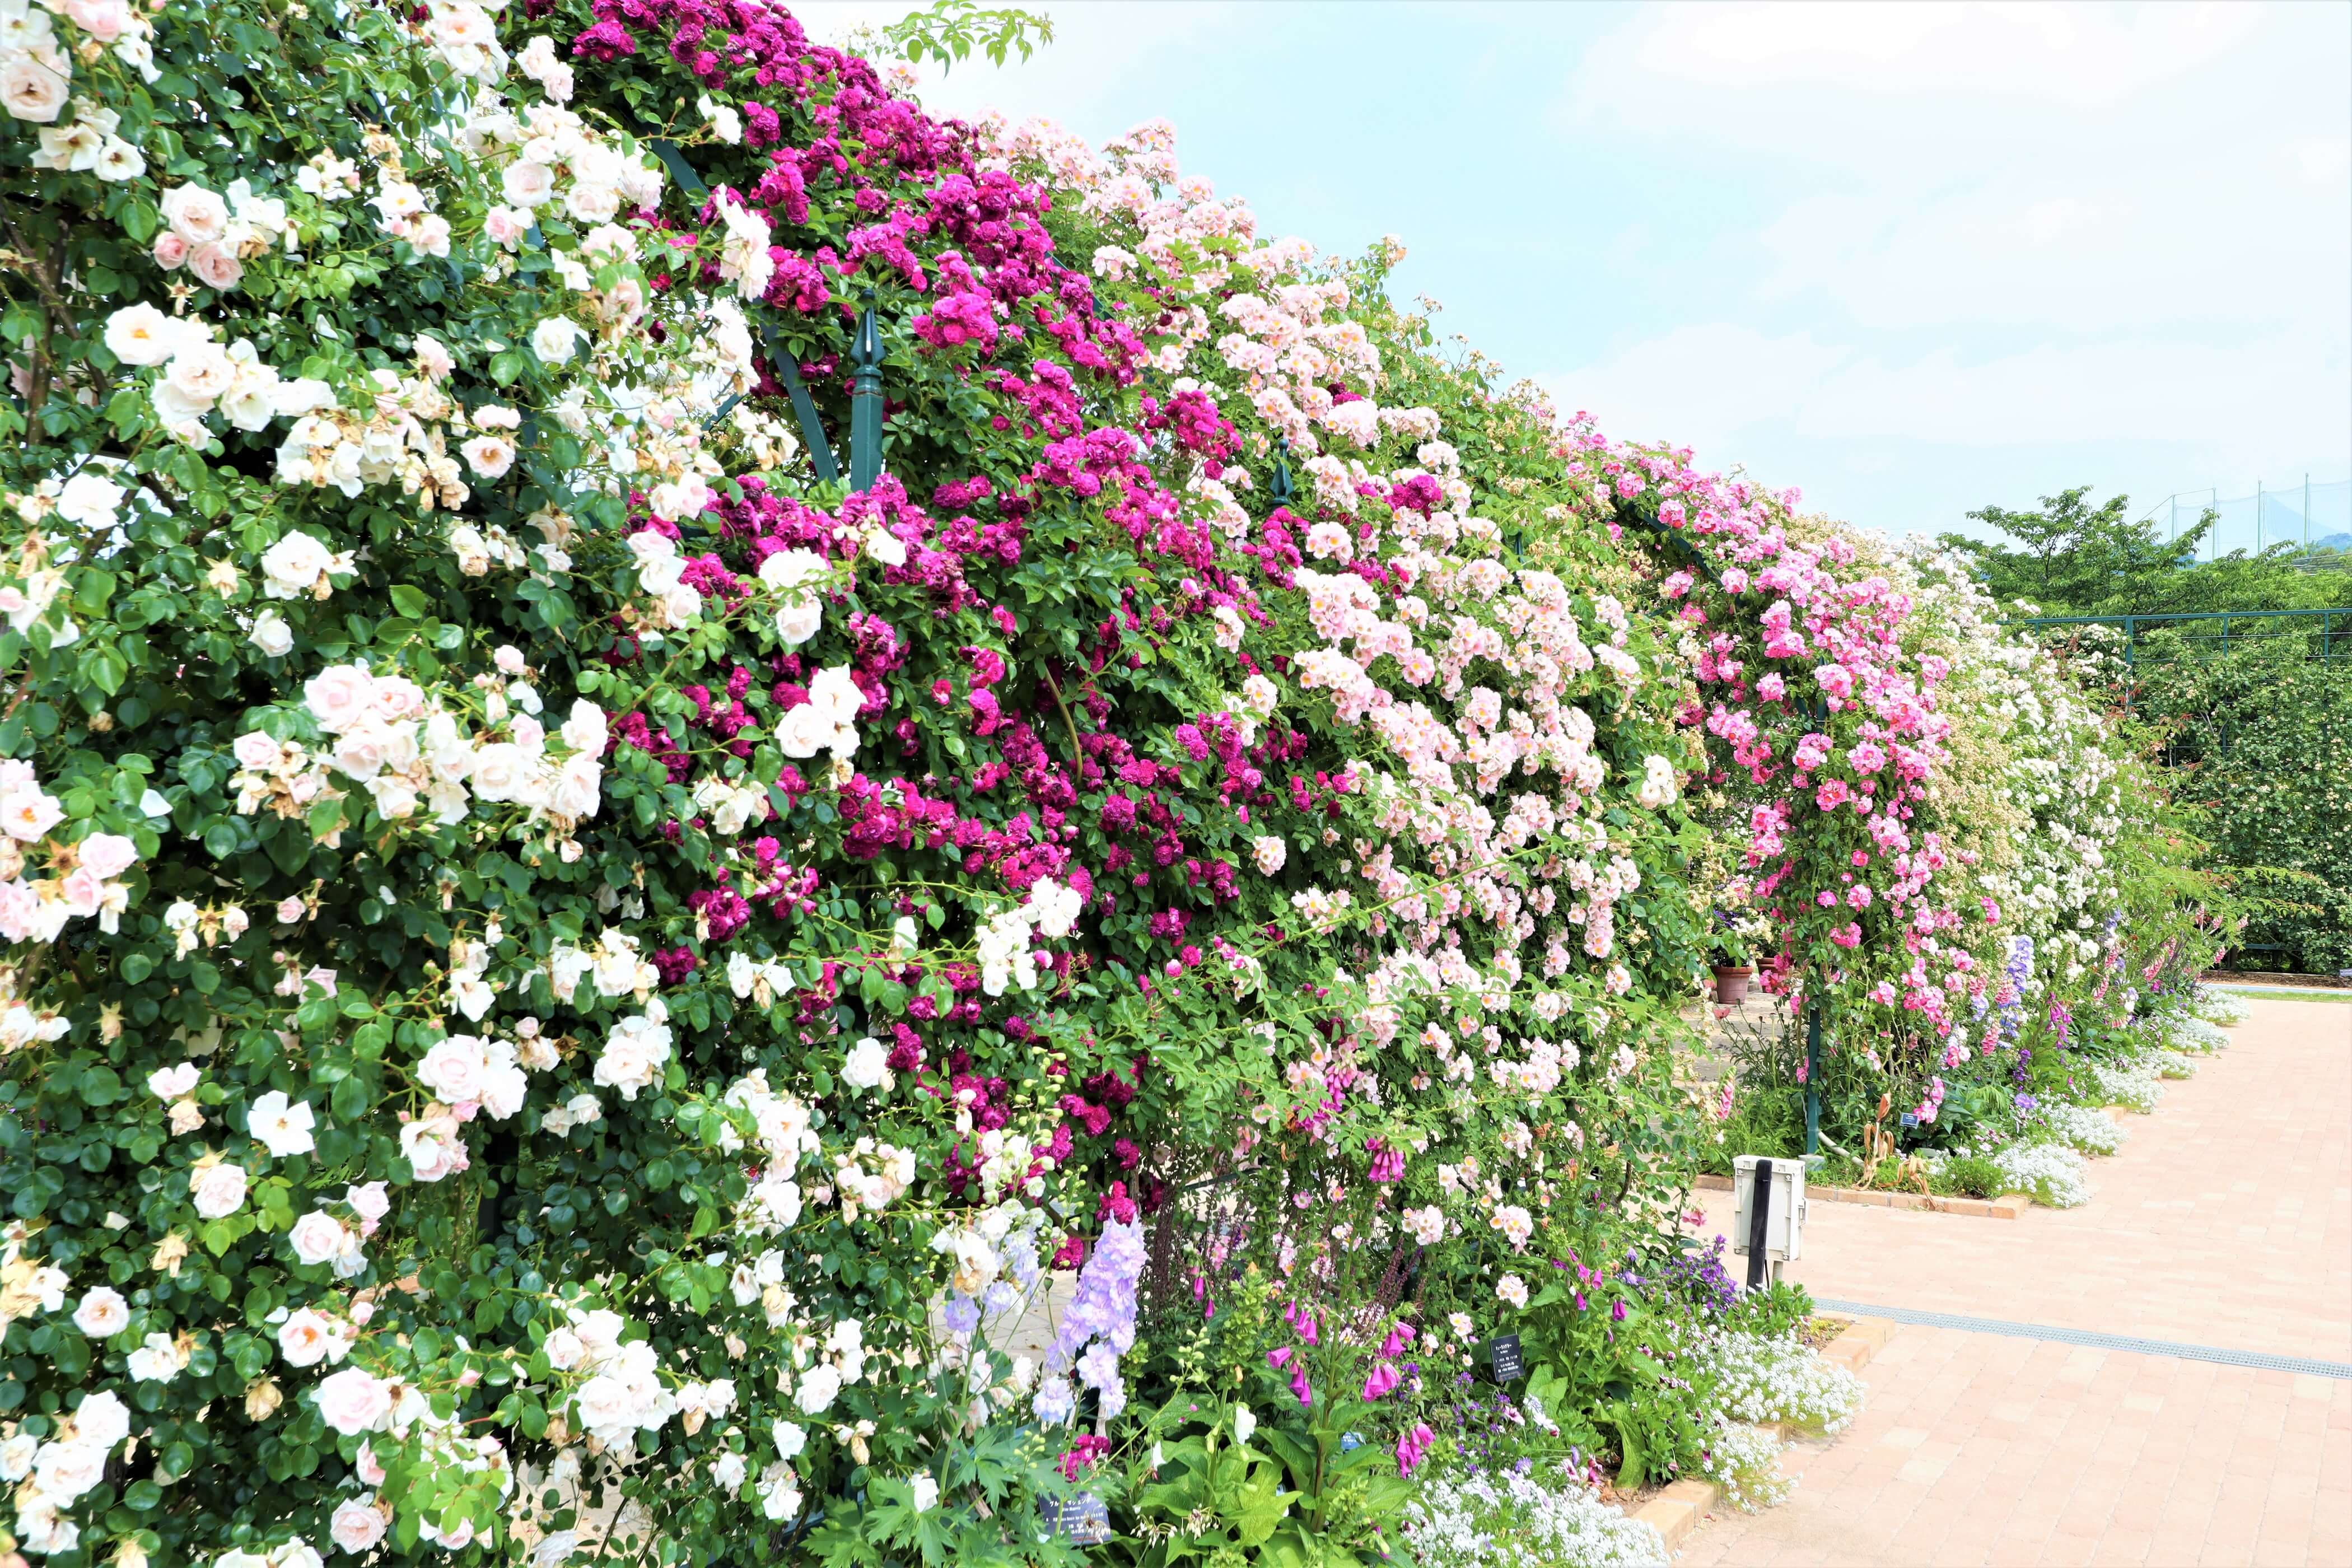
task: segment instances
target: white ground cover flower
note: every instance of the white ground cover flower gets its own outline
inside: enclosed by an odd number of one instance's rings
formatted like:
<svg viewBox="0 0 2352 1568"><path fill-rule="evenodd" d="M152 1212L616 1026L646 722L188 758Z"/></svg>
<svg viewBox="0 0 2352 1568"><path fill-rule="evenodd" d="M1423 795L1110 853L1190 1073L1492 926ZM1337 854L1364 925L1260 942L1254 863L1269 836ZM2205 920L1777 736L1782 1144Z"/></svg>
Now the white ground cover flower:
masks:
<svg viewBox="0 0 2352 1568"><path fill-rule="evenodd" d="M2153 1065L2135 1064L2112 1066L2094 1063L2089 1068L2090 1076L2104 1103L2119 1105L2143 1114L2153 1111L2165 1092Z"/></svg>
<svg viewBox="0 0 2352 1568"><path fill-rule="evenodd" d="M2173 1048L2159 1048L2150 1053L2146 1059L2147 1065L2154 1068L2161 1079L2186 1079L2194 1076L2197 1069L2197 1063L2189 1054Z"/></svg>
<svg viewBox="0 0 2352 1568"><path fill-rule="evenodd" d="M1727 1500L1743 1511L1752 1512L1784 1502L1794 1489L1794 1483L1780 1470L1779 1458L1784 1446L1769 1434L1755 1426L1731 1422L1725 1424L1710 1442L1700 1468L1724 1489Z"/></svg>
<svg viewBox="0 0 2352 1568"><path fill-rule="evenodd" d="M2112 1118L2099 1110L2083 1106L2055 1102L2043 1106L2040 1131L2050 1141L2066 1145L2084 1154L2098 1156L2111 1155L2119 1151L2126 1131Z"/></svg>
<svg viewBox="0 0 2352 1568"><path fill-rule="evenodd" d="M1672 1561L1654 1528L1602 1501L1562 1468L1560 1471L1433 1477L1406 1510L1403 1531L1415 1561L1428 1568L1513 1568L1538 1562L1554 1568L1633 1568L1637 1565L1664 1565Z"/></svg>
<svg viewBox="0 0 2352 1568"><path fill-rule="evenodd" d="M2234 1018L2214 1017L2201 1012L2205 1005L2200 993L2199 1014L2183 1015L2165 1021L2164 1031L2169 1046L2178 1050L2205 1054L2220 1050L2228 1045L2229 1038L2221 1026L2242 1021L2246 1015L2240 1005ZM2235 998L2224 998L2234 1005ZM2218 997L2225 994L2210 993Z"/></svg>
<svg viewBox="0 0 2352 1568"><path fill-rule="evenodd" d="M2084 1156L2056 1142L2012 1143L1993 1155L2006 1190L2024 1193L2044 1206L2063 1207L2076 1206L2087 1201L2091 1193L2084 1175Z"/></svg>
<svg viewBox="0 0 2352 1568"><path fill-rule="evenodd" d="M1852 1371L1830 1362L1812 1348L1793 1338L1771 1338L1731 1331L1703 1333L1693 1347L1699 1368L1715 1379L1719 1409L1734 1421L1759 1424L1783 1422L1832 1437L1843 1431L1862 1407L1864 1385Z"/></svg>
<svg viewBox="0 0 2352 1568"><path fill-rule="evenodd" d="M2196 988L2193 1004L2197 1016L2206 1022L2226 1027L2242 1023L2248 1016L2248 1008L2242 997L2211 986L2200 985Z"/></svg>

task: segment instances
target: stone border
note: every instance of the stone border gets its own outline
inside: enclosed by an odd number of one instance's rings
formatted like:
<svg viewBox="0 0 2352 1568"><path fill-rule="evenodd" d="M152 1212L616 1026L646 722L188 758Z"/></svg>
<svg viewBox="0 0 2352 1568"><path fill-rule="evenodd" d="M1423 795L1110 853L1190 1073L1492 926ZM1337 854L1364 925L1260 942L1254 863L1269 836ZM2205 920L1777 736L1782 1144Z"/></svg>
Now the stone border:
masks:
<svg viewBox="0 0 2352 1568"><path fill-rule="evenodd" d="M1629 1517L1653 1525L1669 1553L1675 1553L1705 1521L1726 1504L1723 1490L1712 1481L1687 1479L1672 1483ZM1820 1354L1858 1374L1895 1334L1898 1325L1885 1319L1845 1319L1846 1328ZM1762 1427L1785 1443L1798 1436L1780 1423Z"/></svg>
<svg viewBox="0 0 2352 1568"><path fill-rule="evenodd" d="M1808 1185L1805 1193L1809 1200L1817 1197L1826 1201L1910 1210L1929 1211L1970 1216L2013 1220L2032 1205L2032 1199L2024 1194L2011 1194L1988 1200L1959 1196ZM1734 1190L1731 1178L1700 1173L1694 1182L1700 1190L1727 1192Z"/></svg>

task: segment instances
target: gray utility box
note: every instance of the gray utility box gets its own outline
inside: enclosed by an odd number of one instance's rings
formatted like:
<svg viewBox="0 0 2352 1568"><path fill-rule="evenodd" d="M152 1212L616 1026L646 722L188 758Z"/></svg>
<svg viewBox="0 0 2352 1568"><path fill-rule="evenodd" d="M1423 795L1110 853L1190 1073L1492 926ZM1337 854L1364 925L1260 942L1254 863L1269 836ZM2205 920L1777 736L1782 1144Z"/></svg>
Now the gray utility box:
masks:
<svg viewBox="0 0 2352 1568"><path fill-rule="evenodd" d="M1762 1235L1764 1259L1777 1265L1800 1259L1806 1207L1805 1164L1800 1157L1736 1156L1734 1181L1736 1213L1730 1237L1732 1253L1748 1257L1756 1230L1757 1171L1760 1162L1770 1164Z"/></svg>

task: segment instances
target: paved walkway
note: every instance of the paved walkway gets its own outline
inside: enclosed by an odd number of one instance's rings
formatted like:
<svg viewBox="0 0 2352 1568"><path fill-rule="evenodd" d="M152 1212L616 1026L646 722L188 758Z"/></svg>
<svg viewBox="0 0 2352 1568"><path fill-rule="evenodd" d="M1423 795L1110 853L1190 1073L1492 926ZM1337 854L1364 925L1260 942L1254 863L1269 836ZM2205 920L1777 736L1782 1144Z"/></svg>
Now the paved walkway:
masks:
<svg viewBox="0 0 2352 1568"><path fill-rule="evenodd" d="M1694 1536L1679 1560L1692 1565L2136 1564L2352 1567L2352 1381L1906 1324L1865 1371L1866 1410L1836 1444L1795 1446L1783 1462L1800 1484L1789 1504L1756 1516L1720 1515ZM1824 1298L2352 1363L2352 1007L2258 998L2228 1050L2201 1060L2195 1079L2172 1083L2154 1116L2130 1118L2123 1152L2091 1164L2092 1202L2074 1211L2032 1210L2012 1222L1822 1203L1811 1206L1803 1258L1788 1273ZM1729 1194L1708 1194L1706 1235L1729 1228Z"/></svg>

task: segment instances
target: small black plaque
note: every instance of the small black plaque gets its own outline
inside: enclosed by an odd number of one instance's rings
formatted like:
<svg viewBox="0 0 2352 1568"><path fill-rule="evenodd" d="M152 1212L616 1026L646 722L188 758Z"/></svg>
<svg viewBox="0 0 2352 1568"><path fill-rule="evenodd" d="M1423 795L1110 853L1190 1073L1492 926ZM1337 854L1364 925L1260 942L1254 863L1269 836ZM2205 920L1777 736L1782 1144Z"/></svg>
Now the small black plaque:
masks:
<svg viewBox="0 0 2352 1568"><path fill-rule="evenodd" d="M1497 1336L1489 1345L1490 1363L1493 1378L1498 1384L1518 1380L1526 1374L1520 1338L1515 1334Z"/></svg>
<svg viewBox="0 0 2352 1568"><path fill-rule="evenodd" d="M1040 1505L1048 1535L1063 1536L1076 1545L1107 1544L1111 1539L1107 1506L1100 1497L1083 1495L1059 1500L1047 1500Z"/></svg>

